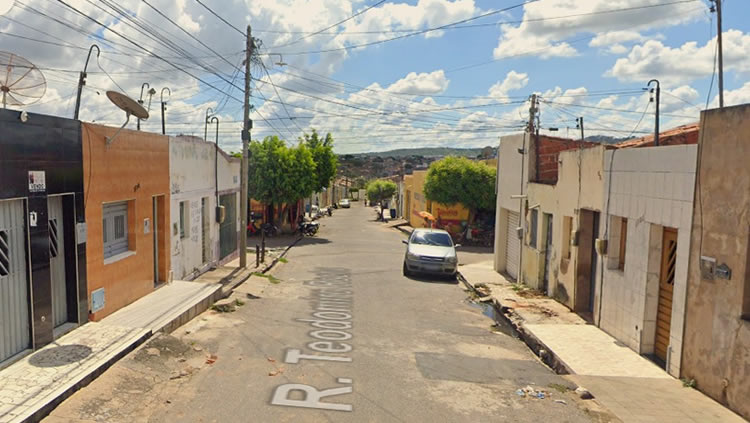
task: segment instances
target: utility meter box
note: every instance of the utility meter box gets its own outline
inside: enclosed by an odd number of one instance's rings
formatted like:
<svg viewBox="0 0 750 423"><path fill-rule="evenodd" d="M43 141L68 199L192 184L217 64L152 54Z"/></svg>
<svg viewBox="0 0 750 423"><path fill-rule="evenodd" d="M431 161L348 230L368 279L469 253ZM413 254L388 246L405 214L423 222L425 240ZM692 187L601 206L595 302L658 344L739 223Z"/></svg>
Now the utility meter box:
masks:
<svg viewBox="0 0 750 423"><path fill-rule="evenodd" d="M226 211L225 206L217 206L216 209L216 222L220 224L224 222L226 215Z"/></svg>

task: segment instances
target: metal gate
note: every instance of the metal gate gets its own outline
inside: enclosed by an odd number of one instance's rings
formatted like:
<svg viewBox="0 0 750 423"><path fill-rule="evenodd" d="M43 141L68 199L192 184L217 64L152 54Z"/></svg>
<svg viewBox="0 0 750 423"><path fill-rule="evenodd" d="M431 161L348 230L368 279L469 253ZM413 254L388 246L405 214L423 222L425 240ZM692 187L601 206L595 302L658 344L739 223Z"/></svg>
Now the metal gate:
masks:
<svg viewBox="0 0 750 423"><path fill-rule="evenodd" d="M64 228L62 196L50 196L48 199L48 221L49 239L50 271L52 294L53 326L58 327L68 321L65 257L65 249Z"/></svg>
<svg viewBox="0 0 750 423"><path fill-rule="evenodd" d="M508 211L507 226L506 253L506 271L512 278L517 279L518 277L518 267L520 255L520 240L517 235L517 229L519 225L519 214L516 212Z"/></svg>
<svg viewBox="0 0 750 423"><path fill-rule="evenodd" d="M29 309L27 255L24 205L23 200L0 201L0 363L30 347L30 332Z"/></svg>
<svg viewBox="0 0 750 423"><path fill-rule="evenodd" d="M220 259L222 259L233 253L237 248L237 233L236 220L237 216L236 211L236 195L235 193L220 195L220 205L225 206L225 219L220 225Z"/></svg>

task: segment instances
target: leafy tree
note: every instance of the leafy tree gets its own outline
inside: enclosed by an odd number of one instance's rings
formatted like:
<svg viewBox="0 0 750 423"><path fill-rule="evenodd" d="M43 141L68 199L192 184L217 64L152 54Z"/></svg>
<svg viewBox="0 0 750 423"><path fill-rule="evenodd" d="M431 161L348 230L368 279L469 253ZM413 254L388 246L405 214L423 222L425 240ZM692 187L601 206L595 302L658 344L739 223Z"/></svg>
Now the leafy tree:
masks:
<svg viewBox="0 0 750 423"><path fill-rule="evenodd" d="M378 179L371 182L367 184L367 196L370 201L383 201L391 198L395 194L397 190L397 186L394 182L387 180Z"/></svg>
<svg viewBox="0 0 750 423"><path fill-rule="evenodd" d="M311 134L304 134L300 140L305 147L311 152L314 165L314 175L315 183L313 188L313 192L321 192L324 188L328 187L336 175L338 167L338 160L333 151L333 136L329 133L322 139L314 128Z"/></svg>
<svg viewBox="0 0 750 423"><path fill-rule="evenodd" d="M450 156L431 164L427 173L424 186L425 197L429 200L448 205L460 203L475 213L478 210L494 210L496 206L495 193L495 170L483 163L475 162L463 157L456 157Z"/></svg>
<svg viewBox="0 0 750 423"><path fill-rule="evenodd" d="M271 207L271 218L273 214L274 206L284 204L290 205L312 194L316 181L314 177L315 167L312 155L308 148L303 144L296 147L287 147L284 142L276 136L268 136L262 142L254 141L250 143L249 172L248 189L250 198L255 199Z"/></svg>
<svg viewBox="0 0 750 423"><path fill-rule="evenodd" d="M352 189L365 189L367 185L367 181L365 177L361 176L354 178Z"/></svg>

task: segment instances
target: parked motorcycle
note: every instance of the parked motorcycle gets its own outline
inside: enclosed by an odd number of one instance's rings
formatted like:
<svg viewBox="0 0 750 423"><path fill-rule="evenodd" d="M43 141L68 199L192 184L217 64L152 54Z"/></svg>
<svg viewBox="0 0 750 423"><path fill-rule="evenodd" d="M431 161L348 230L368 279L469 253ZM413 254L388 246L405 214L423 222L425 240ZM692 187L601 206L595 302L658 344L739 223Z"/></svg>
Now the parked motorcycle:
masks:
<svg viewBox="0 0 750 423"><path fill-rule="evenodd" d="M328 216L332 216L333 209L330 207L328 207L327 210Z"/></svg>
<svg viewBox="0 0 750 423"><path fill-rule="evenodd" d="M298 225L298 229L299 233L303 236L315 236L319 229L319 222L303 222Z"/></svg>
<svg viewBox="0 0 750 423"><path fill-rule="evenodd" d="M261 227L261 229L264 233L266 237L272 237L278 235L280 232L279 228L275 225L271 223L264 223Z"/></svg>

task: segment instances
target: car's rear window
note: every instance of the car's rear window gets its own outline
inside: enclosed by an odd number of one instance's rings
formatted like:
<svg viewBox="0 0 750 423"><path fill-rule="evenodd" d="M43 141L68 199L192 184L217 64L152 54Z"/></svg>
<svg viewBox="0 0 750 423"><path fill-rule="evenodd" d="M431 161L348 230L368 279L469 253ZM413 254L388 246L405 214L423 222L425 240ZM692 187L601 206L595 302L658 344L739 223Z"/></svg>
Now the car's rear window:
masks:
<svg viewBox="0 0 750 423"><path fill-rule="evenodd" d="M452 241L449 235L444 233L418 232L413 235L411 242L415 244L424 245L429 245L444 246L449 247L452 245Z"/></svg>

